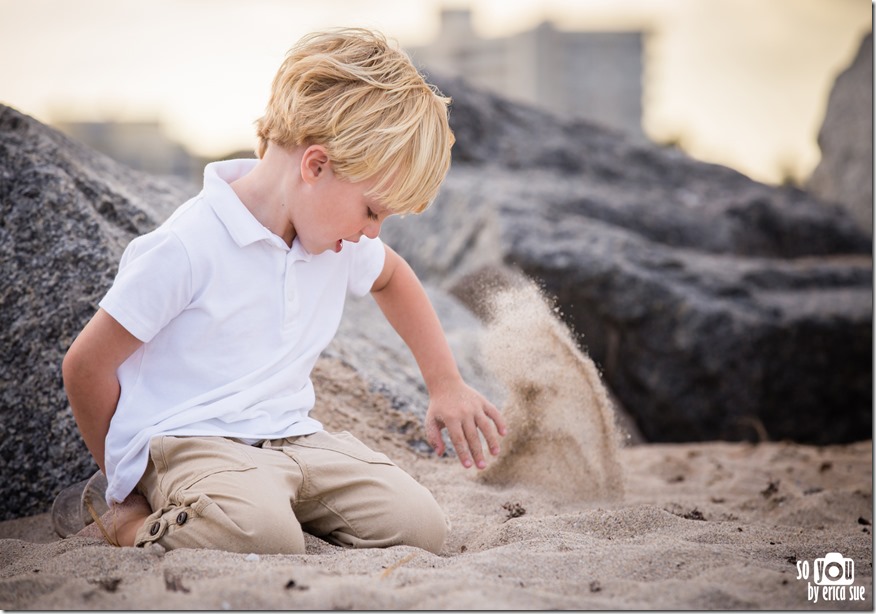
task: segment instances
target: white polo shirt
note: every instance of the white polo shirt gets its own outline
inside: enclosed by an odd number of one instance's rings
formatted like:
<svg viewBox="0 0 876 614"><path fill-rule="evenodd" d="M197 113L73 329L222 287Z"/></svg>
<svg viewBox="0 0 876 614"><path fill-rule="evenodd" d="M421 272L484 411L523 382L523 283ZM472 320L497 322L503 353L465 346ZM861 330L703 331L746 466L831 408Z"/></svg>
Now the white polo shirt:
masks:
<svg viewBox="0 0 876 614"><path fill-rule="evenodd" d="M123 254L115 282L99 305L144 344L118 368L121 396L106 439L107 502L121 501L133 490L146 468L150 438L159 435L213 435L257 440L308 434L322 429L321 423L307 416L315 403L310 375L317 358L334 337L342 315L346 292L365 296L383 268L385 253L381 240L364 237L357 243L344 242L342 251L311 255L295 240L291 248L253 217L229 185L257 165L255 160L237 160L207 165L203 192L183 205L159 228L132 241Z"/></svg>

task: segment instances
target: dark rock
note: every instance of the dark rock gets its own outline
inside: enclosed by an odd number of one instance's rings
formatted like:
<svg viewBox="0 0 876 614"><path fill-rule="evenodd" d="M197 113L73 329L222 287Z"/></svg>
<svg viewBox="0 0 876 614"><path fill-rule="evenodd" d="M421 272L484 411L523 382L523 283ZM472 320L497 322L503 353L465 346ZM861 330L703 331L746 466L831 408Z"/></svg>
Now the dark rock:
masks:
<svg viewBox="0 0 876 614"><path fill-rule="evenodd" d="M695 161L674 150L627 142L620 135L583 123L565 123L549 115L467 89L458 81L446 81L441 90L454 98L450 117L458 135L454 166L434 206L414 219L386 222L383 238L407 258L420 276L450 288L483 267L512 266L537 280L556 298L564 317L603 370L606 381L648 440L752 439L759 435L816 443L851 441L871 436L872 244L844 209L823 204L800 190L761 185L730 169Z"/></svg>
<svg viewBox="0 0 876 614"><path fill-rule="evenodd" d="M490 192L499 186L488 178L492 168L510 170L526 179L515 183L515 192L521 199L548 200L558 215L580 215L629 229L653 241L711 252L727 252L754 256L785 257L870 251L871 243L849 216L793 188L779 189L760 184L727 167L696 161L679 151L625 139L622 134L584 121L563 121L543 111L517 104L473 87L460 79L432 78L452 100L450 120L457 139L453 149L454 167L471 166L482 169L484 190Z"/></svg>
<svg viewBox="0 0 876 614"><path fill-rule="evenodd" d="M825 118L818 139L822 154L822 159L814 171L807 185L811 192L824 200L841 204L849 210L862 229L872 236L873 214L873 39L871 31L863 39L857 54L851 65L837 77L830 95Z"/></svg>
<svg viewBox="0 0 876 614"><path fill-rule="evenodd" d="M0 263L5 277L0 292L0 406L4 417L0 424L0 465L4 479L0 488L0 520L45 511L61 488L90 475L97 469L78 433L63 390L60 367L67 348L97 308L97 304L112 281L123 248L131 238L154 227L169 205L183 197L171 186L125 168L8 107L0 106Z"/></svg>

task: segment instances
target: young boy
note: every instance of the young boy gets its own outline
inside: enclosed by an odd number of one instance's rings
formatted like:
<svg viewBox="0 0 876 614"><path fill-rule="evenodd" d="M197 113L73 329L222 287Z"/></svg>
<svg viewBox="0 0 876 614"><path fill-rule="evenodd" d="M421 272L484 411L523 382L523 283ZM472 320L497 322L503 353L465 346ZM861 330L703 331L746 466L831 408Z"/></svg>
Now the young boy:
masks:
<svg viewBox="0 0 876 614"><path fill-rule="evenodd" d="M329 434L308 414L315 400L309 372L339 326L346 292L371 295L413 353L429 390L426 435L438 454L445 452L440 431L445 427L463 466L485 467L480 432L494 456L506 427L498 410L462 380L432 306L408 263L377 238L382 223L389 215L422 212L435 197L449 167L453 136L447 121L447 100L426 83L405 55L376 33L364 30L341 30L305 36L290 52L274 79L266 114L258 121L259 159L213 163L206 167L204 190L177 210L160 228L131 242L123 255L116 280L63 359L64 384L82 437L108 481L106 497L111 509L96 523L116 545L212 548L255 553L304 553L303 530L345 547L381 547L406 543L438 553L450 524L431 494L383 455L373 451L347 433Z"/></svg>

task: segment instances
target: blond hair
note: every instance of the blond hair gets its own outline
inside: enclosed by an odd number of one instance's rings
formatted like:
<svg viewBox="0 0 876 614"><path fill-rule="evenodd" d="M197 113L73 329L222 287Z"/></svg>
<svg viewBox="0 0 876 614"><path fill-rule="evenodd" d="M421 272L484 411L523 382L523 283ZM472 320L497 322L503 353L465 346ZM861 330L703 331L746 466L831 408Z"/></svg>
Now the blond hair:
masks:
<svg viewBox="0 0 876 614"><path fill-rule="evenodd" d="M404 52L391 46L382 34L364 29L338 29L306 35L290 50L273 80L270 97L264 116L257 121L258 155L262 158L270 141L286 147L320 144L325 147L335 172L341 179L352 182L379 177L368 195L394 213L419 213L426 209L435 197L450 165L450 149L455 139L448 123L448 107L450 100L425 81Z"/></svg>

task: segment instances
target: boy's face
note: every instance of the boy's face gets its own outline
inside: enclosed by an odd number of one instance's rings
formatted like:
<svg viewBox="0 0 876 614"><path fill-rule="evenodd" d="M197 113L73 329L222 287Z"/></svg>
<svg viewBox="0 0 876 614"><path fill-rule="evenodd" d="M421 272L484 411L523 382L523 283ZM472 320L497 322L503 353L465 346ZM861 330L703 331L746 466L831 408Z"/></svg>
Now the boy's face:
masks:
<svg viewBox="0 0 876 614"><path fill-rule="evenodd" d="M318 254L328 250L341 252L344 241L357 242L363 236L374 238L378 236L382 223L391 213L366 195L377 179L351 183L338 178L329 162L322 165L317 172L317 178L304 205L293 212L293 225L302 246L311 254Z"/></svg>

